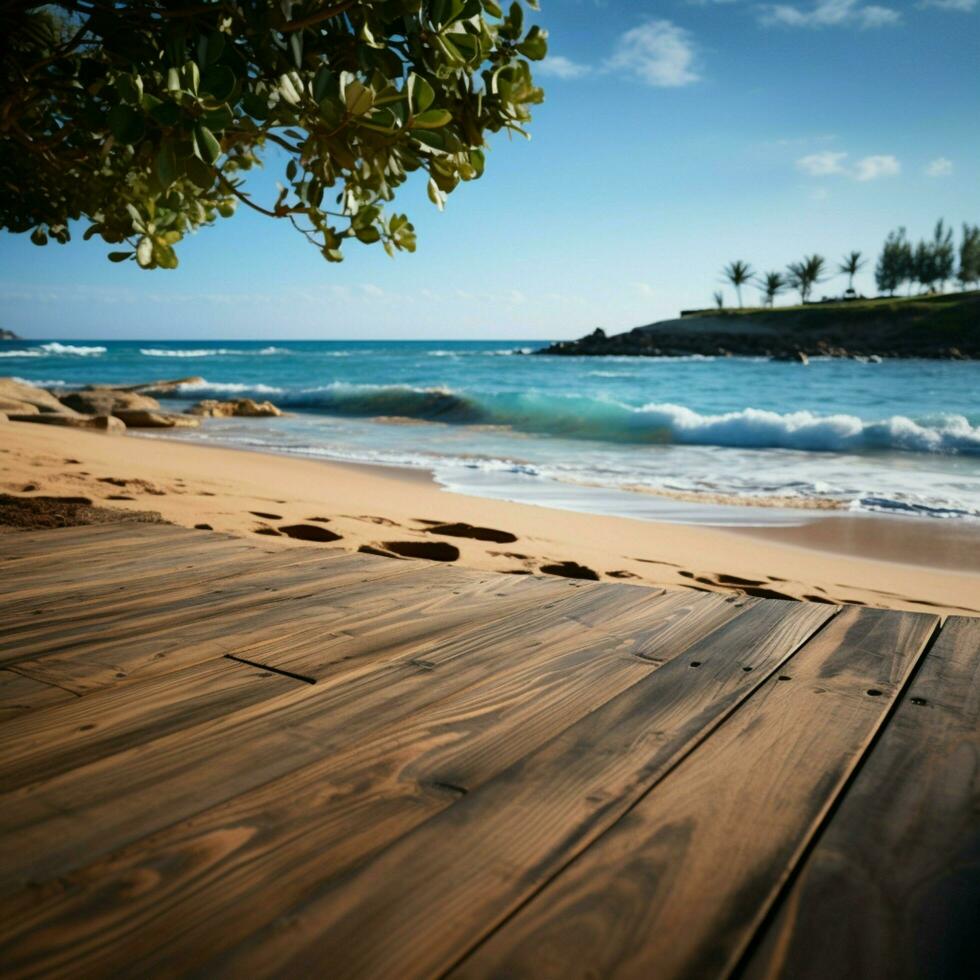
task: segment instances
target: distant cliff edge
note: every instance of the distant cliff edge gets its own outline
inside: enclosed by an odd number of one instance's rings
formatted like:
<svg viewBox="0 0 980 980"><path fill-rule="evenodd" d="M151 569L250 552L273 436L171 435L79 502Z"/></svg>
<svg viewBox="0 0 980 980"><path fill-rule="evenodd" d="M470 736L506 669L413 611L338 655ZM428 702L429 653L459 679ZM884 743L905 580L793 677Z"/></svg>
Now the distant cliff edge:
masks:
<svg viewBox="0 0 980 980"><path fill-rule="evenodd" d="M693 354L730 356L767 356L775 359L805 361L811 356L980 359L980 291L925 297L849 301L770 309L694 311L677 319L662 321L609 337L600 329L576 341L559 342L535 352L544 355L601 356L680 356Z"/></svg>
<svg viewBox="0 0 980 980"><path fill-rule="evenodd" d="M12 331L4 329L0 329L0 340L7 341L16 341L22 339Z"/></svg>

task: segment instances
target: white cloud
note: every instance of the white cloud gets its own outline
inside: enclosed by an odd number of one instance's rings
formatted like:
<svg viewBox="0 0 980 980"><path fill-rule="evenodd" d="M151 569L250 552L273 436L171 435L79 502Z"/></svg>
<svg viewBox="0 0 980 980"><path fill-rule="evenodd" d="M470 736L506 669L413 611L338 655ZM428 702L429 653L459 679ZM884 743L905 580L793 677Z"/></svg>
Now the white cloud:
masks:
<svg viewBox="0 0 980 980"><path fill-rule="evenodd" d="M884 177L897 175L901 169L899 161L893 155L872 155L861 159L856 162L853 175L857 181L869 181Z"/></svg>
<svg viewBox="0 0 980 980"><path fill-rule="evenodd" d="M939 157L931 161L927 166L925 172L928 177L942 177L951 175L953 171L953 162L947 158L943 157Z"/></svg>
<svg viewBox="0 0 980 980"><path fill-rule="evenodd" d="M844 152L828 151L806 155L796 161L797 169L809 176L819 177L845 173L844 161L848 154Z"/></svg>
<svg viewBox="0 0 980 980"><path fill-rule="evenodd" d="M645 282L634 282L632 285L639 294L645 297L653 296L656 292L653 286Z"/></svg>
<svg viewBox="0 0 980 980"><path fill-rule="evenodd" d="M653 20L627 31L619 40L614 52L605 65L607 70L624 72L632 75L649 85L659 87L679 87L693 83L701 79L695 67L696 54L693 41L689 32L666 20Z"/></svg>
<svg viewBox="0 0 980 980"><path fill-rule="evenodd" d="M902 15L894 8L873 4L865 4L857 0L818 0L808 9L788 4L773 4L762 6L759 19L766 26L782 26L814 28L836 26L854 26L864 28L875 28L896 24Z"/></svg>
<svg viewBox="0 0 980 980"><path fill-rule="evenodd" d="M852 164L847 163L848 152L827 151L812 154L799 158L796 162L796 168L807 176L818 178L832 176L846 176L858 181L864 182L882 177L897 175L901 169L900 162L892 155L871 155L858 159Z"/></svg>
<svg viewBox="0 0 980 980"><path fill-rule="evenodd" d="M576 62L562 55L548 55L545 60L536 65L534 69L534 74L566 80L571 80L580 78L590 74L592 69L588 65Z"/></svg>
<svg viewBox="0 0 980 980"><path fill-rule="evenodd" d="M977 6L977 0L921 0L919 6L925 8L929 7L952 11L967 13L972 11Z"/></svg>

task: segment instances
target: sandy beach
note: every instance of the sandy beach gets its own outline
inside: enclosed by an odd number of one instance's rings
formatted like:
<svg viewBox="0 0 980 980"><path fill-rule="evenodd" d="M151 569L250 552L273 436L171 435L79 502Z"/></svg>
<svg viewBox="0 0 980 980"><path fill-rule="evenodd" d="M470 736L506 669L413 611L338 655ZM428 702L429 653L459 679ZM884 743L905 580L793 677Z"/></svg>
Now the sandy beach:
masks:
<svg viewBox="0 0 980 980"><path fill-rule="evenodd" d="M555 574L715 592L743 591L757 596L980 616L980 535L972 525L862 515L821 517L797 527L723 530L586 514L460 495L443 490L423 471L325 462L127 435L121 437L21 423L0 426L0 491L17 496L85 497L98 506L158 512L167 522L251 537L288 547L333 547L453 561L462 566L516 574Z"/></svg>

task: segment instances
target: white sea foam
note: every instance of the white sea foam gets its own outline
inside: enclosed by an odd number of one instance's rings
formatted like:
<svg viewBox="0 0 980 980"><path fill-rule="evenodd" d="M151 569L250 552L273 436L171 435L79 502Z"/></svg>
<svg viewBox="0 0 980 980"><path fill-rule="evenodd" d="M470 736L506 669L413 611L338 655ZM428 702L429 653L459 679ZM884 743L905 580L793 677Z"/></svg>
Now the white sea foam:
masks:
<svg viewBox="0 0 980 980"><path fill-rule="evenodd" d="M54 342L50 342L41 345L40 349L46 353L51 355L66 356L99 356L106 353L107 348L103 346L79 346Z"/></svg>
<svg viewBox="0 0 980 980"><path fill-rule="evenodd" d="M45 388L53 388L64 387L68 385L67 381L59 379L27 379L15 376L11 379L18 383L30 385Z"/></svg>
<svg viewBox="0 0 980 980"><path fill-rule="evenodd" d="M284 395L284 389L259 383L251 384L228 382L212 382L203 379L199 382L185 382L179 386L179 393L184 394L227 394L231 393L238 394L244 393L266 395Z"/></svg>
<svg viewBox="0 0 980 980"><path fill-rule="evenodd" d="M853 452L877 450L942 453L980 454L980 427L973 427L963 415L946 415L931 424L920 423L903 416L892 416L883 420L865 421L855 416L843 414L823 416L807 411L782 414L753 408L716 415L702 414L680 405L650 403L634 412L644 430L662 430L668 441L692 445L714 445L747 448L778 448L808 451Z"/></svg>
<svg viewBox="0 0 980 980"><path fill-rule="evenodd" d="M272 346L256 350L243 348L239 349L220 348L208 349L199 348L183 349L140 348L140 352L143 356L171 358L195 358L225 356L260 356L287 355L291 353L288 349L273 347Z"/></svg>
<svg viewBox="0 0 980 980"><path fill-rule="evenodd" d="M33 348L0 352L0 357L11 358L34 358L54 356L91 357L96 357L105 353L107 349L103 346L79 346L63 344L58 342L50 342Z"/></svg>

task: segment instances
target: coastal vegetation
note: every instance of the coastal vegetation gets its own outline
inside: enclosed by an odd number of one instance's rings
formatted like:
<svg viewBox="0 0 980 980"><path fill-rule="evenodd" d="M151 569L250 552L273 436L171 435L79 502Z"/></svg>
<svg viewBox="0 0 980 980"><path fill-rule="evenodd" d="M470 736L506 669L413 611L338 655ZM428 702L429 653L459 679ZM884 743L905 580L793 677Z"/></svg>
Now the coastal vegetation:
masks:
<svg viewBox="0 0 980 980"><path fill-rule="evenodd" d="M548 43L541 27L526 24L521 2L504 10L493 0L387 0L383 3L258 0L247 4L145 0L121 5L110 0L67 1L42 5L26 0L0 0L5 35L0 58L0 229L29 234L36 245L70 241L73 221L89 220L83 238L99 237L113 247L108 259L148 269L177 267L176 247L186 234L235 213L237 205L292 224L329 261L341 261L346 242L379 243L390 253L415 250L415 230L406 215L384 210L412 172L427 172L429 198L440 208L458 184L483 175L486 135L504 130L521 135L543 93L533 82L529 62L544 59ZM243 178L264 159L280 169L275 199L258 201Z"/></svg>
<svg viewBox="0 0 980 980"><path fill-rule="evenodd" d="M804 361L813 356L877 358L890 357L916 357L954 359L980 359L980 291L905 297L888 297L802 304L791 306L693 310L684 312L680 318L654 323L609 337L600 329L577 341L558 342L535 353L569 355L681 356L696 354L712 356L745 355Z"/></svg>
<svg viewBox="0 0 980 980"><path fill-rule="evenodd" d="M948 282L957 280L964 290L980 281L980 226L963 223L959 248L955 248L953 231L941 218L934 228L932 236L913 245L903 227L888 233L875 267L875 281L880 294L892 297L904 284L910 296L917 286L920 294L943 293ZM788 288L798 293L801 305L809 303L815 286L831 278L825 257L813 253L797 262L790 262L784 272L772 271L756 276L749 263L743 260L732 261L722 269L723 278L736 288L738 308L743 308L742 287L753 282L758 286L767 306L773 307L776 296ZM842 300L859 300L854 288L854 278L868 262L861 251L848 252L837 267L837 274L847 276L847 286ZM718 309L725 309L723 293L715 291L713 299Z"/></svg>

